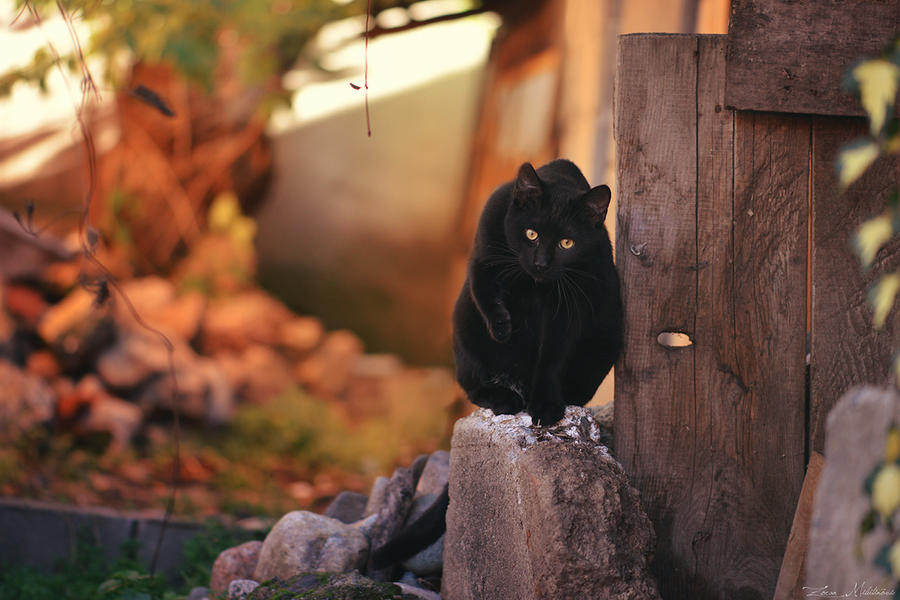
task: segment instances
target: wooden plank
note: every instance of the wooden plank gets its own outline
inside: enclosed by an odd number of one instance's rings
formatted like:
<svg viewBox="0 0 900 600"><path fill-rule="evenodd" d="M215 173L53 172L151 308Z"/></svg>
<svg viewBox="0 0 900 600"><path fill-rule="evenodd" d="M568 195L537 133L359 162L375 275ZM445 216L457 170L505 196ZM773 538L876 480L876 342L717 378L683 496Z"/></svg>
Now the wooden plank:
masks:
<svg viewBox="0 0 900 600"><path fill-rule="evenodd" d="M688 426L694 412L694 347L671 350L657 343L657 335L664 331L693 332L696 292L696 66L697 36L661 35L621 35L616 68L614 126L618 199L616 252L625 309L625 350L615 370L615 419L616 456L641 494L642 503L654 523L658 541L656 563L663 597L672 597L673 579L691 580L688 567L675 564L672 555L672 540L679 515L678 502L686 493L686 481L694 464L690 450L695 435Z"/></svg>
<svg viewBox="0 0 900 600"><path fill-rule="evenodd" d="M726 104L737 109L830 115L861 115L857 99L843 92L841 84L846 69L862 57L878 55L897 33L900 22L900 0L885 0L874 2L867 0L732 0L726 73Z"/></svg>
<svg viewBox="0 0 900 600"><path fill-rule="evenodd" d="M795 515L782 564L773 600L800 600L807 597L807 592L803 589L805 582L805 566L807 551L809 547L809 536L816 490L819 482L824 462L822 454L814 452L811 454Z"/></svg>
<svg viewBox="0 0 900 600"><path fill-rule="evenodd" d="M772 596L803 476L805 440L805 371L807 212L809 149L809 119L774 115L736 114L724 109L724 39L720 36L629 36L621 38L615 113L619 199L617 253L626 310L625 354L616 369L616 453L638 490L659 536L655 569L664 598L768 598ZM693 346L669 350L656 341L661 331L682 331L693 337Z"/></svg>
<svg viewBox="0 0 900 600"><path fill-rule="evenodd" d="M900 245L895 241L882 250L870 273L864 273L850 243L851 236L862 222L884 210L891 188L896 184L897 162L881 158L862 178L841 195L835 173L834 163L841 146L866 133L866 125L862 119L818 117L813 122L812 233L811 260L812 299L810 387L810 424L812 449L821 453L824 448L825 421L832 406L852 386L862 384L887 384L890 379L890 365L896 346L898 326L895 318L890 318L884 330L874 331L871 324L872 312L867 302L867 289L880 275L900 267Z"/></svg>
<svg viewBox="0 0 900 600"><path fill-rule="evenodd" d="M721 439L732 436L731 446L725 446L728 463L720 475L738 477L733 486L743 495L734 496L732 522L745 536L742 552L730 554L740 566L730 577L735 595L747 585L768 597L772 595L804 475L806 442L806 306L810 123L807 117L738 112L735 116L733 220L733 281L730 342L734 351L722 358L735 360L716 367L732 375L741 395L734 394L731 406L724 402L712 422L723 428L722 419L734 419Z"/></svg>

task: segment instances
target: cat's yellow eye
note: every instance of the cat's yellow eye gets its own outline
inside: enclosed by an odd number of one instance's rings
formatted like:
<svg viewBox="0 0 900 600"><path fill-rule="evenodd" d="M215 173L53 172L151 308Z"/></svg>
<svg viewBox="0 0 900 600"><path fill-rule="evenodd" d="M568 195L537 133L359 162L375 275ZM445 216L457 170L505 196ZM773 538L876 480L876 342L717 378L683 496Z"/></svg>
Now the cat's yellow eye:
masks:
<svg viewBox="0 0 900 600"><path fill-rule="evenodd" d="M533 241L537 239L538 237L538 233L534 230L529 228L525 230L525 235L528 240Z"/></svg>
<svg viewBox="0 0 900 600"><path fill-rule="evenodd" d="M569 249L573 247L574 243L574 241L570 239L565 238L560 240L559 245L561 248L565 249Z"/></svg>

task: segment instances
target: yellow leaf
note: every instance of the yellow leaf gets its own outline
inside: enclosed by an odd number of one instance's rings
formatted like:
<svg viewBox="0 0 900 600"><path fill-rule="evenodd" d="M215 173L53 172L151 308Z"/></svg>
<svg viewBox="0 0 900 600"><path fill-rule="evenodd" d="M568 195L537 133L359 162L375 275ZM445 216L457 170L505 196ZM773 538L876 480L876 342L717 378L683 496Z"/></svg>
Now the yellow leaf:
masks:
<svg viewBox="0 0 900 600"><path fill-rule="evenodd" d="M871 133L876 136L880 133L885 123L888 111L894 105L900 76L900 67L885 59L873 59L860 64L852 70L852 76L859 84L861 104L869 116Z"/></svg>
<svg viewBox="0 0 900 600"><path fill-rule="evenodd" d="M864 267L868 268L873 261L878 251L893 235L893 221L890 215L886 213L880 216L865 221L859 228L853 238L854 245Z"/></svg>
<svg viewBox="0 0 900 600"><path fill-rule="evenodd" d="M883 277L871 290L869 299L874 309L873 324L877 329L882 328L887 317L893 305L897 293L900 288L900 274L894 273Z"/></svg>
<svg viewBox="0 0 900 600"><path fill-rule="evenodd" d="M235 219L232 223L229 232L232 240L236 243L242 246L251 246L257 230L257 224L252 218L242 216Z"/></svg>
<svg viewBox="0 0 900 600"><path fill-rule="evenodd" d="M240 209L237 197L232 192L227 192L218 195L211 204L208 216L208 223L210 231L219 232L224 232L228 230L236 218L240 216Z"/></svg>
<svg viewBox="0 0 900 600"><path fill-rule="evenodd" d="M884 520L888 520L898 507L900 507L900 466L891 463L883 466L879 471L874 480L872 490L872 506L877 510Z"/></svg>
<svg viewBox="0 0 900 600"><path fill-rule="evenodd" d="M896 461L900 456L900 430L897 429L896 425L892 425L888 432L885 443L885 462L892 463Z"/></svg>
<svg viewBox="0 0 900 600"><path fill-rule="evenodd" d="M896 154L900 149L900 134L896 134L886 139L884 143L884 150L886 154Z"/></svg>
<svg viewBox="0 0 900 600"><path fill-rule="evenodd" d="M868 140L863 143L845 147L839 154L837 165L840 183L843 188L847 187L861 176L865 171L875 160L879 154L879 147L874 141Z"/></svg>

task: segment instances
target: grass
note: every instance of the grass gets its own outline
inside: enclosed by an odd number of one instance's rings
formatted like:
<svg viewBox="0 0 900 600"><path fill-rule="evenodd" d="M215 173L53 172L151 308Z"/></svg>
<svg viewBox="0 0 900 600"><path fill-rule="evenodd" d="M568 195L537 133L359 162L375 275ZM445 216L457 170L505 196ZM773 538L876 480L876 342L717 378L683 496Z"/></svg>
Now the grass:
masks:
<svg viewBox="0 0 900 600"><path fill-rule="evenodd" d="M50 574L31 567L0 565L0 600L177 600L186 596L193 587L208 586L212 564L221 551L253 538L261 539L262 533L242 532L227 529L217 521L209 520L205 525L204 531L187 542L183 549L183 564L176 583L172 586L163 575L148 575L146 567L137 560L138 548L135 542L127 542L122 546L119 558L108 564L104 561L102 549L94 545L87 530L79 531L73 552L65 559L60 561Z"/></svg>

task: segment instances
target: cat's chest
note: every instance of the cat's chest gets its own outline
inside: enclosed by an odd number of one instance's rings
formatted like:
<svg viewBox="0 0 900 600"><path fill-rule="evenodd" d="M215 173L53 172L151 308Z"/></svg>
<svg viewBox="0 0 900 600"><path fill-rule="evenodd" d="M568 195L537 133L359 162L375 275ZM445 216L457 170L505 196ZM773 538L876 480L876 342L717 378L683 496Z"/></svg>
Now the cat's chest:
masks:
<svg viewBox="0 0 900 600"><path fill-rule="evenodd" d="M574 312L581 312L581 298L566 297L559 289L552 285L516 290L507 301L508 308L515 326L520 331L538 334L548 329L559 330L568 328L573 322L572 316Z"/></svg>

